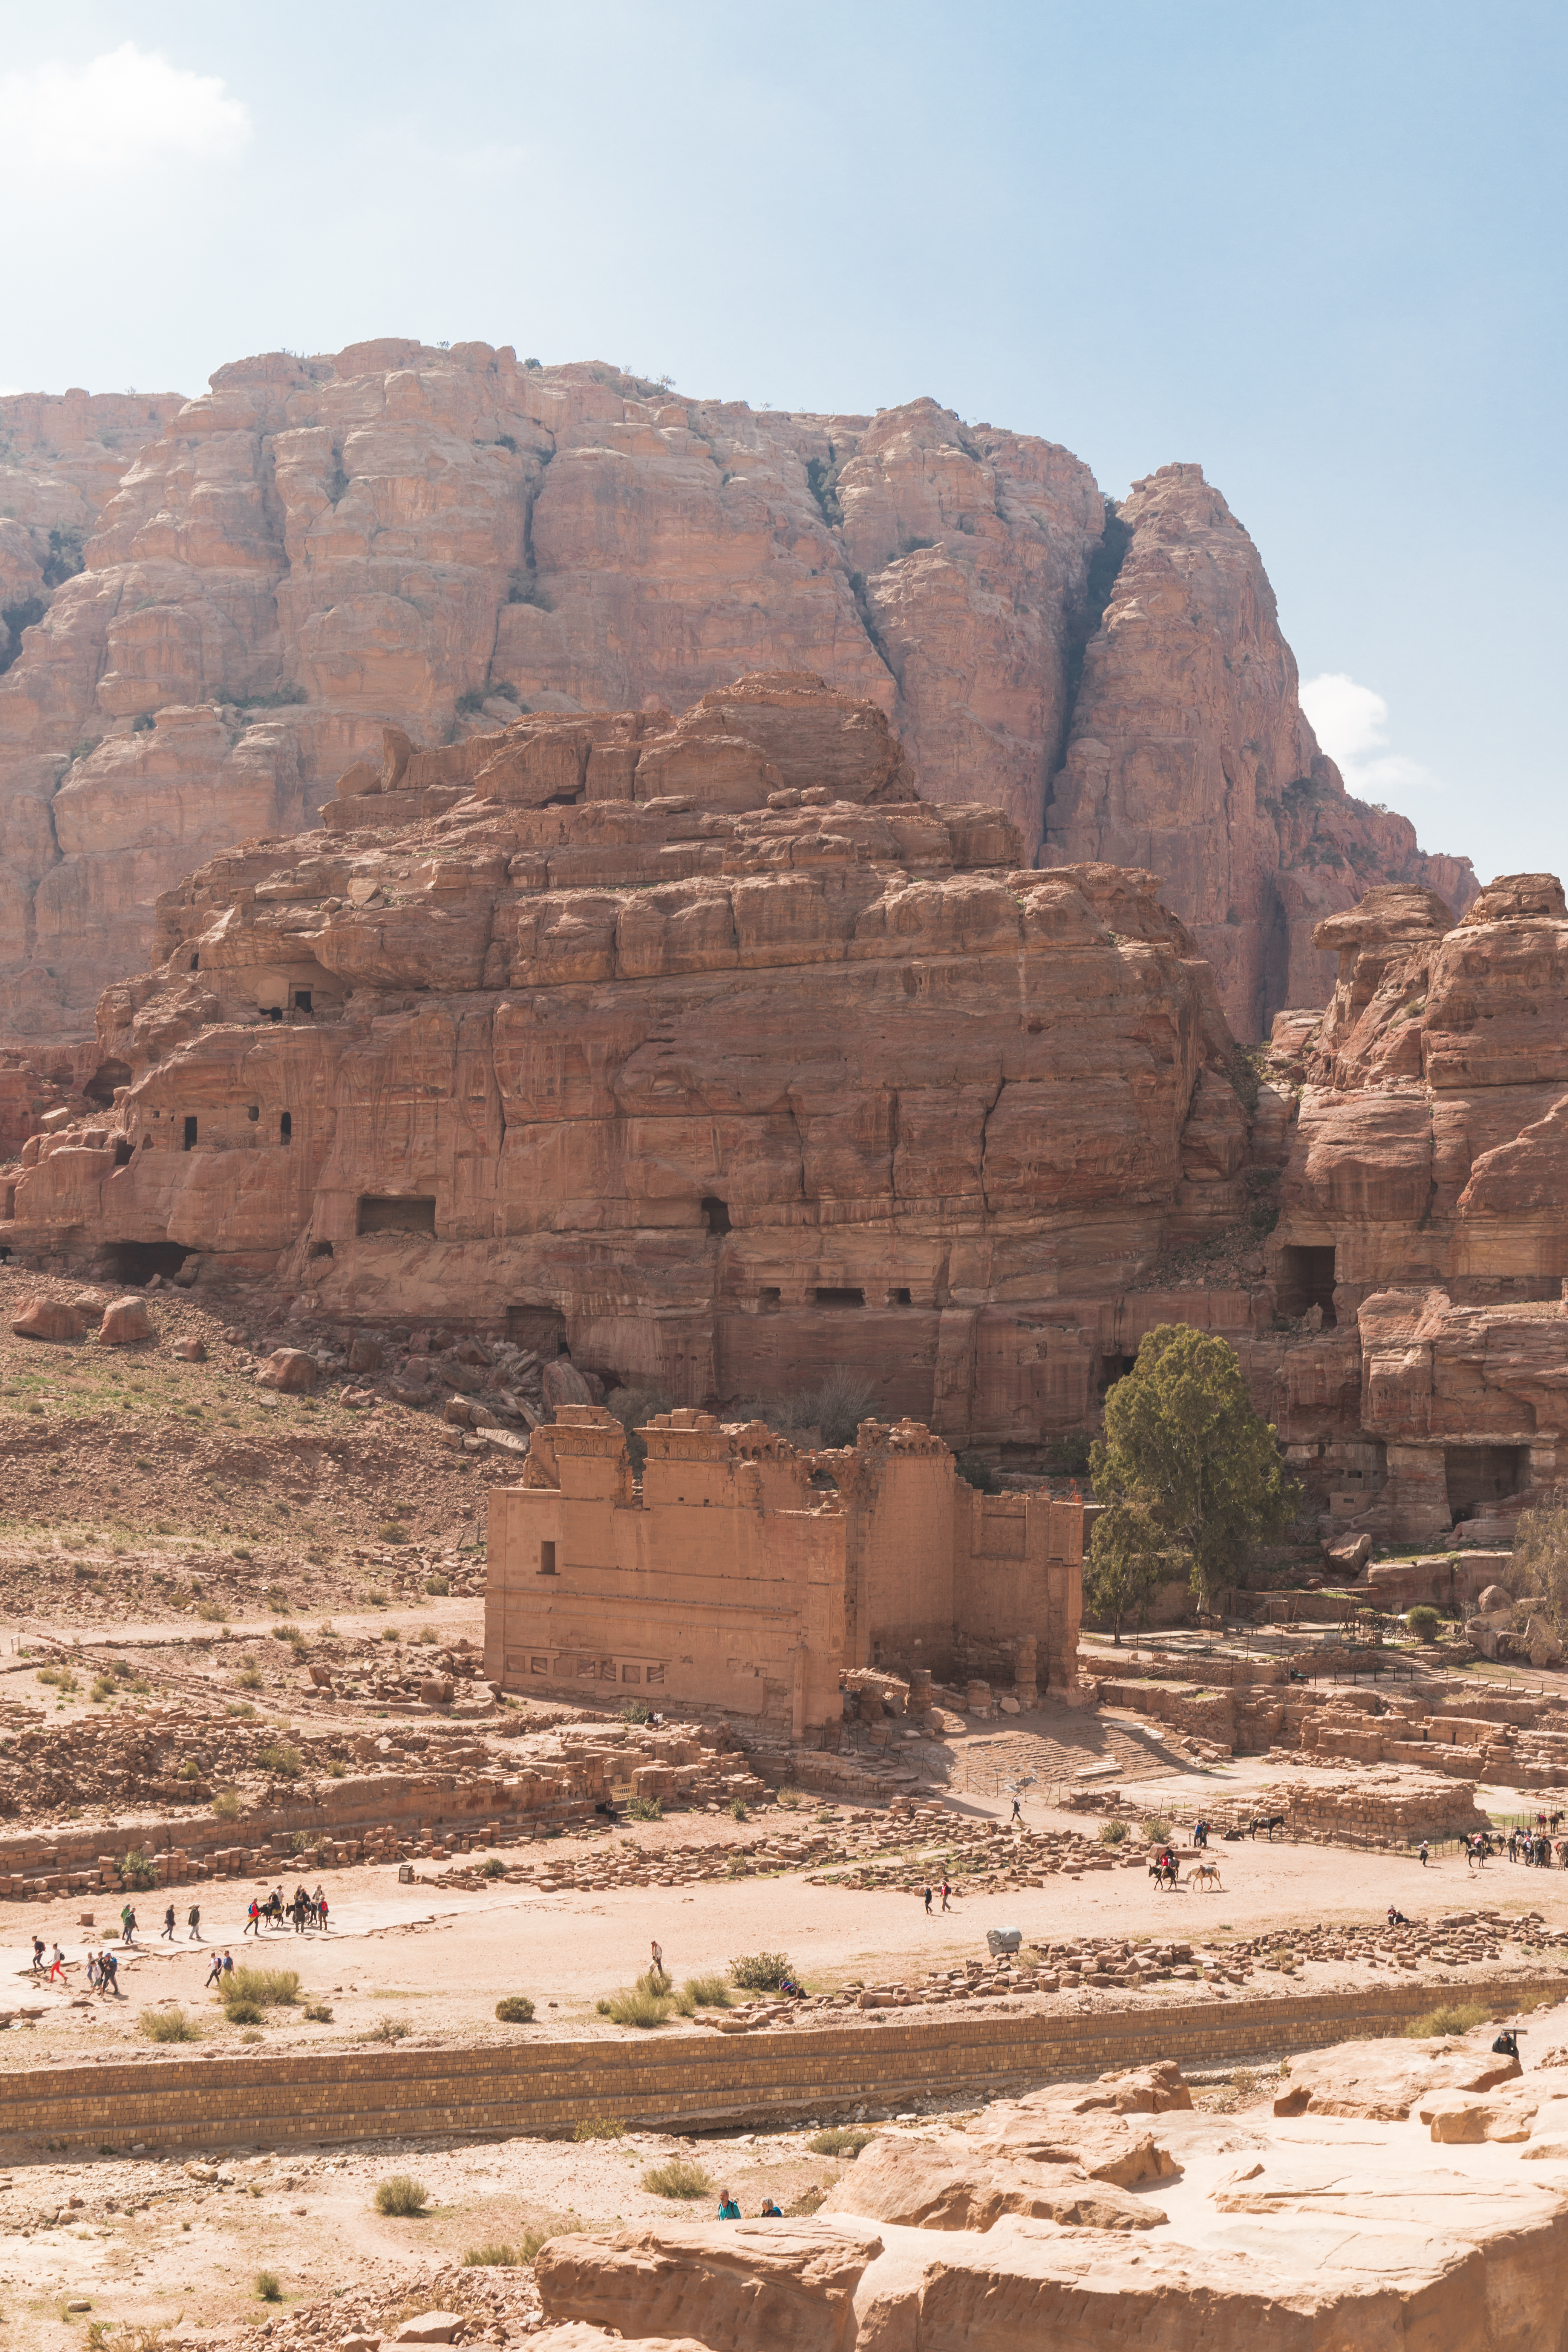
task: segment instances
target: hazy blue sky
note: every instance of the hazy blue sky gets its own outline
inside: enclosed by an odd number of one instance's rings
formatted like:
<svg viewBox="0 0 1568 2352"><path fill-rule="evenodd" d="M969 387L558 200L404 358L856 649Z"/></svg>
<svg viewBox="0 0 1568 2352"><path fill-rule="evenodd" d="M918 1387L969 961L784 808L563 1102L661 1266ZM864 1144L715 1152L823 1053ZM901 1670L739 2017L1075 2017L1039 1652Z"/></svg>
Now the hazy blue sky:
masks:
<svg viewBox="0 0 1568 2352"><path fill-rule="evenodd" d="M147 0L24 8L5 0L0 69L0 172L7 198L0 387L195 390L223 360L279 345L325 351L374 333L510 341L547 360L598 357L673 378L684 392L813 408L867 409L929 393L961 413L1065 442L1113 493L1162 461L1197 458L1259 541L1322 730L1357 789L1409 813L1428 846L1469 852L1482 872L1568 864L1563 710L1563 7L1528 0L1245 6L1223 0L1058 5L675 5L490 0L238 7Z"/></svg>

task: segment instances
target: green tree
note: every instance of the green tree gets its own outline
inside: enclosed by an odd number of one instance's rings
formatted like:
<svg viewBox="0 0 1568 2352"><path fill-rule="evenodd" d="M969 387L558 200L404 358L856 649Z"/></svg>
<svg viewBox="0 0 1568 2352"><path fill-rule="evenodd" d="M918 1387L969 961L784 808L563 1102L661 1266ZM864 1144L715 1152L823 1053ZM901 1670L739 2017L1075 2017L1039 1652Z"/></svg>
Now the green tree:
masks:
<svg viewBox="0 0 1568 2352"><path fill-rule="evenodd" d="M1146 1333L1132 1371L1113 1385L1106 1400L1106 1438L1092 1449L1090 1466L1096 1498L1108 1503L1141 1504L1163 1529L1166 1545L1187 1554L1191 1583L1200 1607L1209 1609L1221 1588L1233 1580L1252 1544L1282 1533L1294 1515L1299 1492L1285 1472L1274 1429L1253 1411L1237 1355L1226 1341L1187 1326L1167 1325Z"/></svg>
<svg viewBox="0 0 1568 2352"><path fill-rule="evenodd" d="M1134 1495L1111 1502L1095 1521L1084 1578L1084 1597L1096 1614L1112 1621L1114 1645L1121 1645L1122 1622L1129 1616L1142 1620L1155 1590L1162 1583L1189 1571L1187 1553L1172 1542L1143 1496Z"/></svg>

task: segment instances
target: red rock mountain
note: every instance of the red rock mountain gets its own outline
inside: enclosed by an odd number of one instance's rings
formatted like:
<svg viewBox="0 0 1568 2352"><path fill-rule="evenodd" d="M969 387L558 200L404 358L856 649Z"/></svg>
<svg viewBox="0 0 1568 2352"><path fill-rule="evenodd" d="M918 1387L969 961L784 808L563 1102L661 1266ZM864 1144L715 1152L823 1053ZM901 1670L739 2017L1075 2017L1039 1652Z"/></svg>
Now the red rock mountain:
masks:
<svg viewBox="0 0 1568 2352"><path fill-rule="evenodd" d="M544 369L479 342L440 351L391 338L319 359L273 353L221 369L202 398L26 399L0 404L0 576L9 616L0 651L0 973L5 1036L37 1043L83 1034L100 988L145 961L155 898L221 848L310 823L340 772L396 724L429 742L491 730L510 713L664 709L678 713L747 669L807 669L888 714L927 799L999 806L1016 828L1025 864L1108 860L1152 869L1215 963L1232 1024L1253 1036L1283 1002L1321 1002L1330 980L1310 929L1378 881L1425 882L1462 905L1473 885L1461 862L1423 860L1408 825L1349 800L1297 706L1295 672L1256 549L1194 467L1164 467L1112 517L1086 467L1055 444L961 420L928 400L869 416L807 416L681 398L598 364Z"/></svg>

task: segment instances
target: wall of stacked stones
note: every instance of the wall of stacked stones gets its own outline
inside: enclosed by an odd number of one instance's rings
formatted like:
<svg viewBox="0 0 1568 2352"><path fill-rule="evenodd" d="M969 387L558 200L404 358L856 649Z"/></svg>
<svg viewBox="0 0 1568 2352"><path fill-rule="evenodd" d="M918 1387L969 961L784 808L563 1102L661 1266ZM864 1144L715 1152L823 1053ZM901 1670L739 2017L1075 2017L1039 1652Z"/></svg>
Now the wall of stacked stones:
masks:
<svg viewBox="0 0 1568 2352"><path fill-rule="evenodd" d="M454 2133L568 2137L584 2118L606 2117L638 2129L765 2123L959 2094L993 2097L1169 2057L1189 2069L1265 2061L1344 2040L1397 2033L1431 2005L1431 1985L1415 1984L1070 2018L952 2016L916 2023L869 2011L851 2025L738 2035L495 2044L401 2053L177 2060L152 2053L134 2062L38 2066L0 2079L0 2141L13 2161L33 2141L95 2147L104 2139L172 2150L238 2143L343 2143ZM1555 2001L1568 1995L1568 1975L1498 1976L1468 1984L1467 1998L1512 2006L1531 1990Z"/></svg>

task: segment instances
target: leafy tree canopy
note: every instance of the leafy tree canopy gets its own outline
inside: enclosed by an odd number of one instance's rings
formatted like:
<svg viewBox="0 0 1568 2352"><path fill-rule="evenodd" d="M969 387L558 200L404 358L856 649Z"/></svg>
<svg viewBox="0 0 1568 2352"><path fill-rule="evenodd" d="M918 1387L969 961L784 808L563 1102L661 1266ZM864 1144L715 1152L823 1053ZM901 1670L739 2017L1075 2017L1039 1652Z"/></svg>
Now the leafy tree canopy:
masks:
<svg viewBox="0 0 1568 2352"><path fill-rule="evenodd" d="M1112 1501L1095 1521L1084 1573L1084 1596L1097 1615L1111 1620L1114 1643L1120 1646L1123 1619L1133 1617L1141 1622L1159 1584L1190 1573L1190 1558L1182 1547L1173 1543L1143 1496L1136 1495Z"/></svg>
<svg viewBox="0 0 1568 2352"><path fill-rule="evenodd" d="M1201 1607L1209 1608L1221 1587L1233 1580L1253 1544L1282 1534L1295 1514L1298 1494L1279 1454L1276 1430L1253 1411L1236 1351L1223 1339L1184 1325L1164 1325L1147 1332L1132 1371L1113 1385L1106 1399L1106 1438L1092 1449L1090 1467L1096 1498L1110 1504L1137 1503L1163 1529L1164 1541L1188 1554L1192 1586Z"/></svg>

